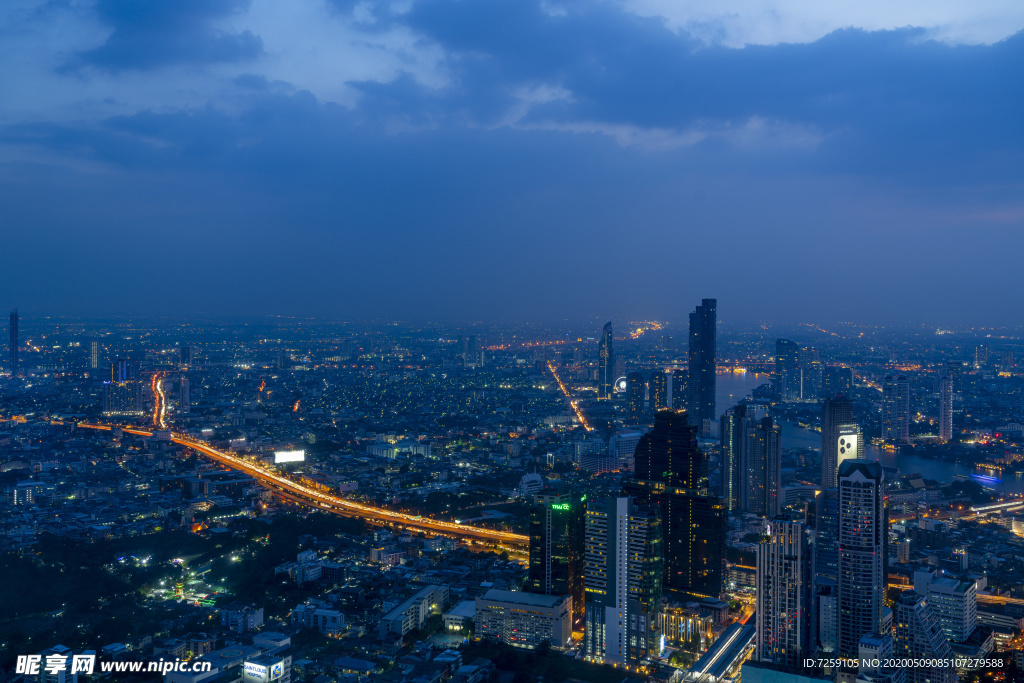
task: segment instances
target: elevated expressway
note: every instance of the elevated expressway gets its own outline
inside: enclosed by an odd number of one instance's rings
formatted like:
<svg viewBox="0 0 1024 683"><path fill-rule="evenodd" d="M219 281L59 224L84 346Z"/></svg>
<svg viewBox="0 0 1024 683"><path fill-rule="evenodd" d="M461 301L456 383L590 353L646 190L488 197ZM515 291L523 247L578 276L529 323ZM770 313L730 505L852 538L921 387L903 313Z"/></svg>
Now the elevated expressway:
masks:
<svg viewBox="0 0 1024 683"><path fill-rule="evenodd" d="M170 440L195 451L221 464L246 473L285 499L294 502L322 509L341 516L362 518L370 523L425 532L436 535L465 540L480 545L517 552L527 549L529 544L528 536L456 523L437 520L374 507L319 491L282 476L262 463L214 448L205 442L180 433L171 432ZM152 436L153 432L139 429L96 423L78 423L78 427L87 429L108 430L119 427L123 432L141 436Z"/></svg>

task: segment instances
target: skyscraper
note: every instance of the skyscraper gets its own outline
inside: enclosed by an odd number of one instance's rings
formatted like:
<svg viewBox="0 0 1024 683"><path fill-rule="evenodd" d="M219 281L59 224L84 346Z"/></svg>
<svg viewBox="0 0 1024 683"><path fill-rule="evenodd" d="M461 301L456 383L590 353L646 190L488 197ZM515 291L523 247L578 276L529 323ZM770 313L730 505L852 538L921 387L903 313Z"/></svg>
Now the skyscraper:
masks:
<svg viewBox="0 0 1024 683"><path fill-rule="evenodd" d="M660 641L656 628L656 615L660 606L663 571L663 551L661 525L657 508L645 505L633 498L621 497L587 502L585 525L585 586L586 592L584 642L584 653L586 660L634 668L651 654L660 654Z"/></svg>
<svg viewBox="0 0 1024 683"><path fill-rule="evenodd" d="M10 315L9 342L9 348L10 368L12 377L19 376L19 316L18 309L14 308Z"/></svg>
<svg viewBox="0 0 1024 683"><path fill-rule="evenodd" d="M654 372L650 375L648 384L649 408L652 414L668 407L668 375L664 372L660 370Z"/></svg>
<svg viewBox="0 0 1024 683"><path fill-rule="evenodd" d="M836 398L841 395L849 395L853 387L853 376L851 368L845 367L824 367L822 375L822 396L825 398Z"/></svg>
<svg viewBox="0 0 1024 683"><path fill-rule="evenodd" d="M665 546L665 569L664 590L680 598L697 597L718 597L722 589L727 514L724 501L708 493L708 460L697 444L696 428L688 423L685 411L665 410L656 414L653 429L642 437L636 451L634 477L625 481L623 487L626 494L660 509Z"/></svg>
<svg viewBox="0 0 1024 683"><path fill-rule="evenodd" d="M179 394L178 409L180 414L186 414L190 413L190 383L188 377L182 376L179 381Z"/></svg>
<svg viewBox="0 0 1024 683"><path fill-rule="evenodd" d="M549 488L536 495L530 517L530 533L529 564L526 591L548 595L570 595L572 600L573 624L578 627L582 626L584 609L584 541L585 497L573 492L562 492Z"/></svg>
<svg viewBox="0 0 1024 683"><path fill-rule="evenodd" d="M605 324L599 346L598 393L598 399L609 399L613 396L615 377L615 361L611 320Z"/></svg>
<svg viewBox="0 0 1024 683"><path fill-rule="evenodd" d="M121 358L111 363L111 375L109 380L104 382L104 414L119 416L135 416L143 414L143 385L139 363Z"/></svg>
<svg viewBox="0 0 1024 683"><path fill-rule="evenodd" d="M703 428L704 420L716 420L718 416L716 410L716 347L717 325L717 299L703 299L701 304L689 316L689 387L692 398L690 405L690 418L698 427Z"/></svg>
<svg viewBox="0 0 1024 683"><path fill-rule="evenodd" d="M949 376L945 376L940 379L939 390L939 432L940 440L947 442L951 440L953 435L953 379Z"/></svg>
<svg viewBox="0 0 1024 683"><path fill-rule="evenodd" d="M89 365L90 369L98 369L99 361L99 345L98 341L93 340L90 344L90 358Z"/></svg>
<svg viewBox="0 0 1024 683"><path fill-rule="evenodd" d="M785 666L795 671L802 668L804 657L809 656L810 642L810 560L805 523L776 518L768 525L768 540L759 544L757 549L756 584L756 634L754 658L759 661L766 661Z"/></svg>
<svg viewBox="0 0 1024 683"><path fill-rule="evenodd" d="M837 645L837 618L838 614L837 601L839 521L838 488L820 490L813 504L814 541L812 550L813 594L812 598L813 602L811 615L812 625L811 634L818 641L811 645L823 652L835 652Z"/></svg>
<svg viewBox="0 0 1024 683"><path fill-rule="evenodd" d="M741 490L741 468L743 444L745 438L746 422L746 407L743 403L727 410L723 415L720 422L721 462L721 484L720 495L726 510L731 511L738 510L740 506Z"/></svg>
<svg viewBox="0 0 1024 683"><path fill-rule="evenodd" d="M645 420L646 414L645 408L646 388L646 384L642 374L638 372L630 372L626 378L626 403L625 420L627 424L634 425L640 424Z"/></svg>
<svg viewBox="0 0 1024 683"><path fill-rule="evenodd" d="M884 378L883 385L882 413L883 421L883 437L888 441L896 443L907 443L909 439L910 405L910 390L909 381L906 377L889 375Z"/></svg>
<svg viewBox="0 0 1024 683"><path fill-rule="evenodd" d="M671 396L669 406L676 410L684 410L688 409L689 394L688 379L688 374L687 370L677 369L672 372L671 379Z"/></svg>
<svg viewBox="0 0 1024 683"><path fill-rule="evenodd" d="M833 399L827 399L823 402L821 441L822 479L821 485L824 489L836 486L836 476L839 465L845 459L863 457L864 445L859 437L859 429L853 419L852 405L849 400L841 397Z"/></svg>
<svg viewBox="0 0 1024 683"><path fill-rule="evenodd" d="M188 366L193 363L193 349L191 345L186 344L181 346L180 351L180 364Z"/></svg>
<svg viewBox="0 0 1024 683"><path fill-rule="evenodd" d="M792 401L799 397L799 356L800 350L798 344L787 339L778 338L776 342L775 363L775 368L773 376L775 395L781 401Z"/></svg>
<svg viewBox="0 0 1024 683"><path fill-rule="evenodd" d="M781 427L773 422L770 417L765 417L756 425L746 431L741 452L741 474L740 489L741 507L744 511L771 518L779 513L779 498L781 483Z"/></svg>
<svg viewBox="0 0 1024 683"><path fill-rule="evenodd" d="M955 666L941 666L941 660L953 660L954 653L942 630L938 616L926 599L918 594L911 588L901 592L895 604L894 617L894 657L920 660L919 666L907 667L907 683L956 683L957 678Z"/></svg>
<svg viewBox="0 0 1024 683"><path fill-rule="evenodd" d="M883 632L882 617L887 579L885 561L887 538L887 517L884 505L884 477L880 463L875 461L852 459L841 462L838 473L838 621L838 655L844 657L857 658L862 635Z"/></svg>

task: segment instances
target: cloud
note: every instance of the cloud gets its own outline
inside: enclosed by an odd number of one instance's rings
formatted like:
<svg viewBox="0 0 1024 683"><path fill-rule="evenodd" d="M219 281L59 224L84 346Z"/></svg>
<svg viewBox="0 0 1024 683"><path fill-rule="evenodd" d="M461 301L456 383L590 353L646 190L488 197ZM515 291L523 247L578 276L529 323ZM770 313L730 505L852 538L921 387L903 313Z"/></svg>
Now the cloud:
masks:
<svg viewBox="0 0 1024 683"><path fill-rule="evenodd" d="M99 47L77 53L63 68L67 72L87 65L106 71L149 70L172 65L246 62L256 59L264 52L261 39L249 31L231 33L219 28L218 22L246 10L250 0L148 0L142 3L131 0L99 0L94 8L98 18L114 30Z"/></svg>

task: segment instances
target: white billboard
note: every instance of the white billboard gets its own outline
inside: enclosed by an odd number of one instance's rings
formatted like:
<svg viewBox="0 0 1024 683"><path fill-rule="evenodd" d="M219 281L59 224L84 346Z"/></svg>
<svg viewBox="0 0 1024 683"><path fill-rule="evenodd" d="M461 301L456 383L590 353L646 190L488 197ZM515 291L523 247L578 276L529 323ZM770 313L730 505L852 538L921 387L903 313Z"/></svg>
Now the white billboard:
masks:
<svg viewBox="0 0 1024 683"><path fill-rule="evenodd" d="M857 427L840 426L838 430L837 457L837 471L839 465L846 460L858 458L858 444L859 436Z"/></svg>
<svg viewBox="0 0 1024 683"><path fill-rule="evenodd" d="M305 458L305 450L292 450L290 451L275 451L275 457L274 462L277 464L292 462L302 462Z"/></svg>

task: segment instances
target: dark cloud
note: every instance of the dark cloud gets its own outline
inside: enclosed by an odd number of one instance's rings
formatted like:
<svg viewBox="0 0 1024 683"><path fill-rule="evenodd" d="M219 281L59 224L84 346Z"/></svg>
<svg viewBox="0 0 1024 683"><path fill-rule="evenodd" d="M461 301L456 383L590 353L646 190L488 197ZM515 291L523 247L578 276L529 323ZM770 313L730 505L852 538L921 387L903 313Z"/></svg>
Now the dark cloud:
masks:
<svg viewBox="0 0 1024 683"><path fill-rule="evenodd" d="M248 31L232 34L213 28L212 23L248 8L249 0L147 0L140 2L133 0L98 0L95 9L98 18L114 30L105 43L97 48L78 54L62 68L68 72L87 65L110 71L147 70L178 64L199 64L248 61L257 58L263 51L262 39Z"/></svg>

